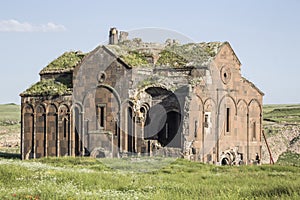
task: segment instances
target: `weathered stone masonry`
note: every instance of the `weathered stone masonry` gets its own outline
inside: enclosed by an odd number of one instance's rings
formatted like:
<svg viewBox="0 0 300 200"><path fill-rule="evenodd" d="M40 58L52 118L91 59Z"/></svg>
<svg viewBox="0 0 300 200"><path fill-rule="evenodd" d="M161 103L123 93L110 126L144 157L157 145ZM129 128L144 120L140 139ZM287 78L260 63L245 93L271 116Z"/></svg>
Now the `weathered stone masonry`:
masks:
<svg viewBox="0 0 300 200"><path fill-rule="evenodd" d="M236 152L241 157L238 159L247 163L255 158L256 153L261 154L262 106L263 93L249 81L241 76L240 70L241 64L228 42L220 42L179 44L169 39L165 44L145 43L139 39L127 40L127 33L121 31L119 39L117 29L110 29L110 44L99 46L88 54L84 54L80 52L67 52L48 65L40 72L41 80L21 94L22 112L22 146L21 151L23 159L38 158L48 156L78 156L89 155L97 157L119 157L133 155L150 155L181 156L198 161L212 163L222 162L225 152Z"/></svg>

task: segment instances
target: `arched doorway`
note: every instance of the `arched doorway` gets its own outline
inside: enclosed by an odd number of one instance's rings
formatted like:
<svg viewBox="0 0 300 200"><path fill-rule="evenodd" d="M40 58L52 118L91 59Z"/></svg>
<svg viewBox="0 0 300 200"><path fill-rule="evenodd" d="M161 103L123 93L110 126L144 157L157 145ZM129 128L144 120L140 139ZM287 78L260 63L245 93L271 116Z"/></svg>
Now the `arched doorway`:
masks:
<svg viewBox="0 0 300 200"><path fill-rule="evenodd" d="M181 113L182 111L181 106L184 105L184 100L186 95L185 88L181 88L173 92L162 87L150 87L145 90L150 96L151 94L152 105L148 112L146 116L145 127L145 139L157 140L161 146L165 147L182 148L182 119L183 117Z"/></svg>

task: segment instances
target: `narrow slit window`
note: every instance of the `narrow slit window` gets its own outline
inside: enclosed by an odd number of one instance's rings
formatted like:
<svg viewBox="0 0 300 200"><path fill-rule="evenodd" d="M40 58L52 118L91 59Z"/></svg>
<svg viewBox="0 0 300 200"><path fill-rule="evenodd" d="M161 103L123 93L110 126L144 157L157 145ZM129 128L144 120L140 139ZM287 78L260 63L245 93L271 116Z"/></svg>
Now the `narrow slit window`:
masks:
<svg viewBox="0 0 300 200"><path fill-rule="evenodd" d="M207 128L209 127L208 120L209 117L208 114L205 114L204 123L204 127Z"/></svg>
<svg viewBox="0 0 300 200"><path fill-rule="evenodd" d="M104 128L105 126L105 105L98 105L97 114L98 123L100 127L100 128Z"/></svg>
<svg viewBox="0 0 300 200"><path fill-rule="evenodd" d="M226 132L230 132L230 108L227 108L226 111Z"/></svg>
<svg viewBox="0 0 300 200"><path fill-rule="evenodd" d="M253 122L253 139L256 139L256 122Z"/></svg>
<svg viewBox="0 0 300 200"><path fill-rule="evenodd" d="M115 122L115 136L119 135L118 134L118 124L116 120Z"/></svg>
<svg viewBox="0 0 300 200"><path fill-rule="evenodd" d="M63 122L63 132L64 134L63 135L65 139L67 136L67 119L64 119Z"/></svg>
<svg viewBox="0 0 300 200"><path fill-rule="evenodd" d="M105 112L104 111L105 107L101 106L100 109L100 126L103 127L104 127L104 116Z"/></svg>
<svg viewBox="0 0 300 200"><path fill-rule="evenodd" d="M197 137L198 123L198 121L195 121L195 125L194 136Z"/></svg>

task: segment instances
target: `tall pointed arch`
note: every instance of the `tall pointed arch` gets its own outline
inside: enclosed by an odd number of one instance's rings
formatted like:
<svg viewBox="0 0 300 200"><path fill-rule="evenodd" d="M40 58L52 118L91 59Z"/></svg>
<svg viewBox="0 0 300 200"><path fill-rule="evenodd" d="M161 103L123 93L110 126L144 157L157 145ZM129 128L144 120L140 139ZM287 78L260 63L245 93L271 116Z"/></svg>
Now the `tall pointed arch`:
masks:
<svg viewBox="0 0 300 200"><path fill-rule="evenodd" d="M36 128L35 141L35 150L36 158L44 157L46 155L46 151L45 147L47 134L46 129L46 107L42 104L38 104L40 105L37 105L35 110L36 112L36 123L35 130Z"/></svg>
<svg viewBox="0 0 300 200"><path fill-rule="evenodd" d="M243 99L242 99L238 101L237 106L237 118L238 130L236 138L240 147L239 150L239 152L245 154L247 151L246 147L247 145L245 142L247 141L248 125L248 107L247 102Z"/></svg>
<svg viewBox="0 0 300 200"><path fill-rule="evenodd" d="M259 130L261 130L262 122L262 109L260 104L258 100L254 99L252 99L248 105L249 115L249 137L250 141L259 141L261 140Z"/></svg>
<svg viewBox="0 0 300 200"><path fill-rule="evenodd" d="M191 137L199 138L202 137L202 131L204 115L204 107L203 100L197 95L192 95L192 99L191 99L189 112L190 114L189 119L190 117L190 122L189 127L190 131L189 132Z"/></svg>
<svg viewBox="0 0 300 200"><path fill-rule="evenodd" d="M58 152L59 156L65 156L70 155L71 151L70 153L69 143L71 139L71 137L70 132L71 134L70 127L70 109L68 105L64 104L63 104L59 106L58 113L58 121L59 119L58 128L58 139L57 137L58 143Z"/></svg>
<svg viewBox="0 0 300 200"><path fill-rule="evenodd" d="M29 159L34 157L34 109L32 105L30 104L25 104L22 109L22 151L23 159Z"/></svg>
<svg viewBox="0 0 300 200"><path fill-rule="evenodd" d="M58 129L58 109L56 105L57 104L49 104L47 108L47 139L46 137L47 142L46 144L47 156L57 156L58 154L57 147Z"/></svg>

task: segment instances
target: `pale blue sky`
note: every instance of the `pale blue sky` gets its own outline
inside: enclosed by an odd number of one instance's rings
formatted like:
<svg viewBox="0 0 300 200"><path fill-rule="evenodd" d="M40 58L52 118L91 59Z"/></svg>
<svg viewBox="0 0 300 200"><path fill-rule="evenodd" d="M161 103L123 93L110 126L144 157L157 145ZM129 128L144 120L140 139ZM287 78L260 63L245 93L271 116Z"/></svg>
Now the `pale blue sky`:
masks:
<svg viewBox="0 0 300 200"><path fill-rule="evenodd" d="M238 0L184 1L165 1L159 0L143 1L139 0L117 1L81 1L76 0L70 1L63 0L41 1L35 0L20 1L10 0L0 2L0 66L1 70L0 81L0 103L20 103L19 94L39 79L39 71L50 62L64 52L71 50L80 50L88 52L107 40L109 27L116 27L120 30L131 30L152 27L177 31L196 42L207 41L229 41L242 63L242 75L257 85L265 93L264 104L277 103L300 103L300 85L298 79L300 72L299 50L300 44L300 0L256 0L242 1Z"/></svg>

